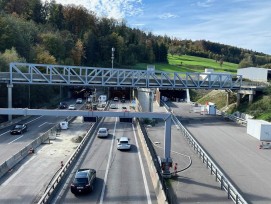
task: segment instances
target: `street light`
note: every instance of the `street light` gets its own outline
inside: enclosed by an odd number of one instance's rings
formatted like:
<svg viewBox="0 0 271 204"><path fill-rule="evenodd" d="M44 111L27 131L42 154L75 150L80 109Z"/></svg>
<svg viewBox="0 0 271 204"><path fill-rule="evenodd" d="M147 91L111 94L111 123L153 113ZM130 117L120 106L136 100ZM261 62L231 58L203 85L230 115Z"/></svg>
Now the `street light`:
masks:
<svg viewBox="0 0 271 204"><path fill-rule="evenodd" d="M112 68L113 70L114 57L115 48L113 46L112 49L112 57L111 55L112 63Z"/></svg>

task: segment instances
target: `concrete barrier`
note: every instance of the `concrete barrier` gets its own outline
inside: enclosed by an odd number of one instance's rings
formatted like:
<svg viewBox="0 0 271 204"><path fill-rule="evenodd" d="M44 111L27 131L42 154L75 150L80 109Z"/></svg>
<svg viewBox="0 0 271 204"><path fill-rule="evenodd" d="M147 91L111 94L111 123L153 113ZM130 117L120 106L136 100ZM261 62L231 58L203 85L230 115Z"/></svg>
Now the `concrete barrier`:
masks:
<svg viewBox="0 0 271 204"><path fill-rule="evenodd" d="M151 155L147 145L139 124L137 120L136 127L137 125L137 132L142 146L144 155L145 155L151 179L155 192L157 198L158 204L168 204L168 202L164 191L160 180Z"/></svg>
<svg viewBox="0 0 271 204"><path fill-rule="evenodd" d="M22 149L17 153L15 154L3 163L0 166L0 178L3 176L11 169L22 160L29 155L29 151L31 148L35 149L47 140L51 134L52 129L54 132L58 127L58 125L56 125L50 129L42 135L40 136Z"/></svg>

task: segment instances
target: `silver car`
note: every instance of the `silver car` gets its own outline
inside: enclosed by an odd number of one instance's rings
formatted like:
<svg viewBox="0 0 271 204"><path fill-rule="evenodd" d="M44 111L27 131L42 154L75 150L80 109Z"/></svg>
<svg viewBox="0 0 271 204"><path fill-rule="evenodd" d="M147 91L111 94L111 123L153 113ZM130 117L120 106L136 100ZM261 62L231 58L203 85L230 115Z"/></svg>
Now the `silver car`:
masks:
<svg viewBox="0 0 271 204"><path fill-rule="evenodd" d="M109 129L105 128L99 128L98 133L97 131L97 136L100 137L108 137L109 133Z"/></svg>
<svg viewBox="0 0 271 204"><path fill-rule="evenodd" d="M122 137L118 139L116 140L118 140L117 149L120 150L130 150L131 146L130 142L129 144L129 139L126 137Z"/></svg>

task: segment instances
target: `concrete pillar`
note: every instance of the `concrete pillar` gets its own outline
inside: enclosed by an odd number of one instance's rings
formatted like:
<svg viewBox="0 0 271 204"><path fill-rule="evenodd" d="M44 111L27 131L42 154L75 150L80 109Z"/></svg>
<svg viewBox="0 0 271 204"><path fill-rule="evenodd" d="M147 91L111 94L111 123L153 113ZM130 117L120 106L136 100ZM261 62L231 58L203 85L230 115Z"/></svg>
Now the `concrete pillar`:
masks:
<svg viewBox="0 0 271 204"><path fill-rule="evenodd" d="M250 105L253 101L253 94L249 94L249 103Z"/></svg>
<svg viewBox="0 0 271 204"><path fill-rule="evenodd" d="M229 92L226 92L226 106L229 106L229 102L230 94Z"/></svg>
<svg viewBox="0 0 271 204"><path fill-rule="evenodd" d="M240 103L241 95L240 93L237 93L237 102L236 106L239 107Z"/></svg>
<svg viewBox="0 0 271 204"><path fill-rule="evenodd" d="M153 112L153 93L150 89L149 96L149 112Z"/></svg>
<svg viewBox="0 0 271 204"><path fill-rule="evenodd" d="M187 98L186 96L187 102L188 103L192 102L190 100L190 98L189 89L186 89L186 94Z"/></svg>
<svg viewBox="0 0 271 204"><path fill-rule="evenodd" d="M164 150L164 157L165 157L163 161L164 161L165 165L164 171L163 172L163 176L169 178L170 176L170 165L172 162L172 160L170 156L171 148L171 114L165 121L165 133Z"/></svg>
<svg viewBox="0 0 271 204"><path fill-rule="evenodd" d="M12 108L12 92L13 84L7 84L8 92L8 108ZM11 121L12 119L12 115L8 115L8 120Z"/></svg>

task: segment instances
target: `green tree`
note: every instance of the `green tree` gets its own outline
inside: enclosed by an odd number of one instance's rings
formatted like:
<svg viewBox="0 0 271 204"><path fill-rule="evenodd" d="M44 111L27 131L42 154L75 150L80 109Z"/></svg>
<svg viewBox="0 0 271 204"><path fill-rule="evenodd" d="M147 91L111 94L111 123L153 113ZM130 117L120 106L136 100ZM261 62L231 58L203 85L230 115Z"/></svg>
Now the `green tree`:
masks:
<svg viewBox="0 0 271 204"><path fill-rule="evenodd" d="M0 52L0 72L8 72L9 70L9 63L14 62L26 62L26 60L24 58L20 57L15 48L13 46L11 49L7 49L2 55Z"/></svg>

